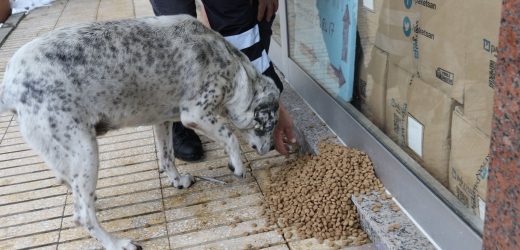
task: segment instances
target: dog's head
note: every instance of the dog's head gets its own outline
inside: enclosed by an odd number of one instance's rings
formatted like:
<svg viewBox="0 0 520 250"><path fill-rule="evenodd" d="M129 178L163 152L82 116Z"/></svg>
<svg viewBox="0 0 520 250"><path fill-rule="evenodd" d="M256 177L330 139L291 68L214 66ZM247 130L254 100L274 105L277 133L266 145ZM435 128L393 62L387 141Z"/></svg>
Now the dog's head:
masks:
<svg viewBox="0 0 520 250"><path fill-rule="evenodd" d="M273 144L273 133L278 121L278 117L279 99L280 93L273 81L269 78L260 74L255 74L251 72L249 79L252 89L249 101L250 103L249 107L240 116L245 121L240 129L250 146L254 149L261 155L265 154L270 151Z"/></svg>
<svg viewBox="0 0 520 250"><path fill-rule="evenodd" d="M270 151L273 144L273 133L278 121L278 105L280 93L272 79L257 72L247 57L235 48L226 43L228 49L237 61L238 66L235 81L237 90L233 98L234 100L231 106L227 108L229 118L245 137L249 145L260 154L265 154Z"/></svg>
<svg viewBox="0 0 520 250"><path fill-rule="evenodd" d="M270 151L273 145L273 133L278 121L278 101L274 102L265 102L261 103L254 108L254 117L252 123L250 127L242 131L246 138L250 146L254 149L261 155L265 154Z"/></svg>

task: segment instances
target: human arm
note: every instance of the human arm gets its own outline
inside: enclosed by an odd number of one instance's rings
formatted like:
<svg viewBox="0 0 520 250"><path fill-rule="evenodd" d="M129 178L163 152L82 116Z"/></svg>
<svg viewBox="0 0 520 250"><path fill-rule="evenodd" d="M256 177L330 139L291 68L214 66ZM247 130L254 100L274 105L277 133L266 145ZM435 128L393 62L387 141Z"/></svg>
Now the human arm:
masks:
<svg viewBox="0 0 520 250"><path fill-rule="evenodd" d="M291 144L296 143L296 138L293 132L293 122L291 117L284 105L280 101L279 106L278 117L278 121L277 125L274 130L274 138L275 148L280 154L284 155L288 155L289 151L287 145L287 144Z"/></svg>
<svg viewBox="0 0 520 250"><path fill-rule="evenodd" d="M257 19L259 22L265 19L270 23L271 19L276 12L278 8L278 0L258 0L258 10Z"/></svg>

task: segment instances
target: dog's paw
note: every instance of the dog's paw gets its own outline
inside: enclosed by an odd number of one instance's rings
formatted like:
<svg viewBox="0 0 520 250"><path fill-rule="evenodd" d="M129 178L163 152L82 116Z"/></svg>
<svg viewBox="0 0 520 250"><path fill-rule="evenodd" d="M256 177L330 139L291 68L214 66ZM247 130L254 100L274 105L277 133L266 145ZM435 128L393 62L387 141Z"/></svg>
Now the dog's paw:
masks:
<svg viewBox="0 0 520 250"><path fill-rule="evenodd" d="M187 188L191 186L195 181L195 178L190 174L184 174L186 175L181 175L177 178L175 178L172 182L172 186L177 188L180 189Z"/></svg>
<svg viewBox="0 0 520 250"><path fill-rule="evenodd" d="M234 167L232 163L228 163L228 168L232 171L234 175L241 178L245 178L246 176L246 172L243 167L237 168Z"/></svg>
<svg viewBox="0 0 520 250"><path fill-rule="evenodd" d="M115 243L113 247L113 249L122 250L141 250L144 249L140 246L136 244L132 243L133 242L129 239L118 239ZM107 250L111 248L109 248L107 247Z"/></svg>

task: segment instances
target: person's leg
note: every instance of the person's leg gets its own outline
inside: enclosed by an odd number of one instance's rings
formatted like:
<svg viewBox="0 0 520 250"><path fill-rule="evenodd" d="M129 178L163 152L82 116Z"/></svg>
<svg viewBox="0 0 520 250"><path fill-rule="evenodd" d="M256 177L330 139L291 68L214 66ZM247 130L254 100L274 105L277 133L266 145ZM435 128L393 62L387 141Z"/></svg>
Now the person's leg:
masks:
<svg viewBox="0 0 520 250"><path fill-rule="evenodd" d="M150 0L154 13L157 16L165 15L188 14L196 17L196 6L194 0Z"/></svg>
<svg viewBox="0 0 520 250"><path fill-rule="evenodd" d="M214 1L203 0L204 5L211 28L220 33L236 47L240 49L253 63L258 71L267 76L271 77L279 89L283 91L283 85L267 55L270 44L272 20L270 22L266 21L258 22L256 18L258 10L258 0L222 0L217 3Z"/></svg>
<svg viewBox="0 0 520 250"><path fill-rule="evenodd" d="M174 156L179 159L186 161L195 161L201 159L203 155L203 149L201 141L198 135L194 131L183 126L181 122L174 122L172 128L172 135ZM188 14L196 17L196 9L195 0L150 0L154 12L156 16L165 15Z"/></svg>

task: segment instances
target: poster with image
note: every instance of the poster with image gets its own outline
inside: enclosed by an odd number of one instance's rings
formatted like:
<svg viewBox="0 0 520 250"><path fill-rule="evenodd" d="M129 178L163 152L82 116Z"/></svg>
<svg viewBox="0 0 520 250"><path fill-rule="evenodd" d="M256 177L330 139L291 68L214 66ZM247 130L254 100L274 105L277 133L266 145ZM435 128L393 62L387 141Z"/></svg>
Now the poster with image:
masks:
<svg viewBox="0 0 520 250"><path fill-rule="evenodd" d="M329 93L342 101L350 101L352 97L352 89L354 78L354 72L358 0L305 0L295 1L288 1L289 19L290 56Z"/></svg>

